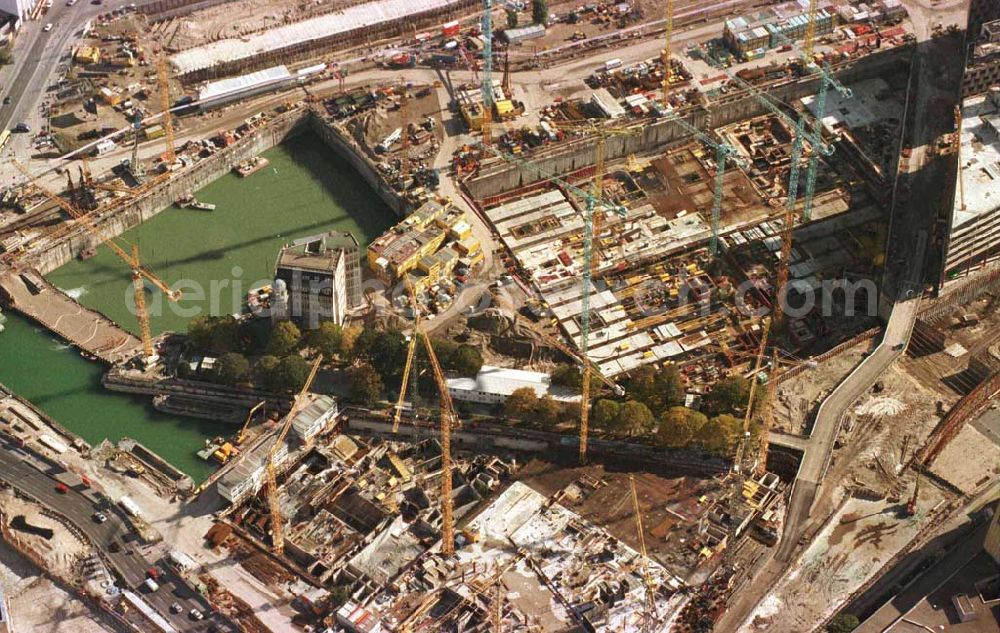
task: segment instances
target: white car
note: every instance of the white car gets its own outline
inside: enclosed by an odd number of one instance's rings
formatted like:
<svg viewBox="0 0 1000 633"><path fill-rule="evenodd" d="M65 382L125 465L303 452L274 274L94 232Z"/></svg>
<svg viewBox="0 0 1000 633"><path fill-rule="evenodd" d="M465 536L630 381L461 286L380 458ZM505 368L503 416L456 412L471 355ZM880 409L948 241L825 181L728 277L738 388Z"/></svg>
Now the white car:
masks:
<svg viewBox="0 0 1000 633"><path fill-rule="evenodd" d="M77 2L79 0L68 0L67 5L68 6L74 6Z"/></svg>
<svg viewBox="0 0 1000 633"><path fill-rule="evenodd" d="M201 611L192 608L188 615L194 620L198 621L203 620L204 616Z"/></svg>
<svg viewBox="0 0 1000 633"><path fill-rule="evenodd" d="M47 23L43 28L43 32L47 32L46 33L51 31L53 27L53 23Z"/></svg>

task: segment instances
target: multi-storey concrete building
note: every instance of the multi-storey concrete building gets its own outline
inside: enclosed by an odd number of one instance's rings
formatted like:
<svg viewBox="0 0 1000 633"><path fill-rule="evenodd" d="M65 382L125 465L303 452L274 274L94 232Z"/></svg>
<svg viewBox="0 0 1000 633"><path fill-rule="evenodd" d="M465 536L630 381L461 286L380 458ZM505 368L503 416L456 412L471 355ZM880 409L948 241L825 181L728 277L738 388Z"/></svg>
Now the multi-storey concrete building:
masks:
<svg viewBox="0 0 1000 633"><path fill-rule="evenodd" d="M1000 88L995 88L988 94L967 99L963 105L959 172L954 205L950 218L944 266L945 279L953 279L983 266L1000 256L1000 197L997 193L997 184L1000 180Z"/></svg>
<svg viewBox="0 0 1000 633"><path fill-rule="evenodd" d="M272 319L277 320L293 319L300 322L310 329L316 328L322 321L333 321L339 325L343 323L348 310L361 304L361 276L358 243L350 233L332 232L300 239L283 248L278 257L275 274L275 296L272 302Z"/></svg>

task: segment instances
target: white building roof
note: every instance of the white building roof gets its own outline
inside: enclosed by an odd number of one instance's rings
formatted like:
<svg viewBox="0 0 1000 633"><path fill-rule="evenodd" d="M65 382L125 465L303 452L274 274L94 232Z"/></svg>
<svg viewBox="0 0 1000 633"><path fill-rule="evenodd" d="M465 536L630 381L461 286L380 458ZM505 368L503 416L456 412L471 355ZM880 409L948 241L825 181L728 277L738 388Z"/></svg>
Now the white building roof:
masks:
<svg viewBox="0 0 1000 633"><path fill-rule="evenodd" d="M966 99L962 109L961 156L960 168L964 192L965 208L962 210L957 186L952 222L952 227L958 227L1000 207L1000 137L995 126L1000 108L1000 92Z"/></svg>
<svg viewBox="0 0 1000 633"><path fill-rule="evenodd" d="M292 421L292 430L301 436L305 436L316 421L325 415L332 409L336 408L336 401L332 397L325 395L320 395L313 399L311 403L300 411Z"/></svg>
<svg viewBox="0 0 1000 633"><path fill-rule="evenodd" d="M240 38L229 38L182 51L173 55L170 60L180 75L210 67L220 63L240 60L288 47L299 43L327 38L387 22L405 19L414 13L437 10L453 4L458 0L422 0L417 7L411 0L380 0L353 6L340 11L293 23Z"/></svg>
<svg viewBox="0 0 1000 633"><path fill-rule="evenodd" d="M532 388L539 397L549 394L555 399L563 401L576 401L580 397L558 393L550 393L551 381L549 374L542 372L536 372L483 365L475 378L455 378L447 380L449 391L475 391L504 396L508 396L518 389L526 387Z"/></svg>
<svg viewBox="0 0 1000 633"><path fill-rule="evenodd" d="M241 93L259 86L291 78L291 74L285 65L280 65L242 75L208 83L198 91L198 101L211 100Z"/></svg>

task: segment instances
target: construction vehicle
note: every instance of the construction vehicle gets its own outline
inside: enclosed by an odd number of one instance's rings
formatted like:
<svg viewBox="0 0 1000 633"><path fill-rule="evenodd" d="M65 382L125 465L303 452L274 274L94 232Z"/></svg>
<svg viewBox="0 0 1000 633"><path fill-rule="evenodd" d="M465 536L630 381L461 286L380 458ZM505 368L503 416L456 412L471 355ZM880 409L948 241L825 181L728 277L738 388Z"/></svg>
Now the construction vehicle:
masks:
<svg viewBox="0 0 1000 633"><path fill-rule="evenodd" d="M243 444L247 430L254 415L260 408L266 406L266 401L260 401L249 410L246 420L234 439L235 444L239 446Z"/></svg>
<svg viewBox="0 0 1000 633"><path fill-rule="evenodd" d="M12 161L17 169L50 200L56 203L74 219L81 221L80 226L106 246L120 259L128 265L132 272L136 316L140 326L144 365L149 365L157 360L152 341L149 316L145 301L145 281L149 281L173 302L179 301L182 295L181 291L172 289L156 275L141 263L138 244L132 244L129 250L118 244L115 238L104 238L94 224L94 220L81 210L38 182L20 162Z"/></svg>
<svg viewBox="0 0 1000 633"><path fill-rule="evenodd" d="M914 486L913 492L905 507L905 517L912 517L916 515L916 507L920 483L920 470L917 471L917 477Z"/></svg>
<svg viewBox="0 0 1000 633"><path fill-rule="evenodd" d="M283 555L284 549L284 536L283 527L284 519L281 509L277 483L277 466L274 459L280 448L284 443L295 417L304 405L305 396L313 382L323 359L323 355L318 355L314 361L307 379L300 390L294 398L291 408L281 423L279 432L267 455L265 470L265 491L268 503L271 523L272 551L279 556Z"/></svg>

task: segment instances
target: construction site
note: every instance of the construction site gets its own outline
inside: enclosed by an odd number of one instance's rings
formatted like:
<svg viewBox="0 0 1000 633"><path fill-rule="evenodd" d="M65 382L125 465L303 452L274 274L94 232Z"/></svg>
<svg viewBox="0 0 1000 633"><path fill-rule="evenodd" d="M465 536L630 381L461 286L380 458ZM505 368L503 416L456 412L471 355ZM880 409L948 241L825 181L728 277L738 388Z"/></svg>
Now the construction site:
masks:
<svg viewBox="0 0 1000 633"><path fill-rule="evenodd" d="M777 557L784 566L765 599L742 606L744 630L807 630L817 627L988 485L1000 450L997 415L982 413L1000 388L995 275L968 279L933 301L889 285L897 187L913 155L950 158L962 134L941 134L913 150L905 139L917 24L900 2L696 3L551 4L543 21L524 3L383 0L313 4L161 0L101 16L74 48L30 160L12 160L20 184L4 190L0 212L0 299L108 368L102 387L147 398L161 411L224 422L238 432L206 438L201 457L220 466L206 481L196 481L138 442L124 440L73 448L111 472L118 491L210 507L191 527L177 528L168 516L128 521L145 546L197 528L195 552L223 570L177 571L241 628L264 630L281 618L309 631L708 631ZM399 384L380 380L367 401L355 397L356 359L295 348L309 377L294 389L265 389L248 368L236 385L213 384L214 356L187 354L185 332L155 334L156 305L184 302L184 292L145 263L138 242L121 236L168 208L220 213L198 191L229 172L248 179L271 164L263 153L299 135L320 138L396 217L380 236L361 241L324 224L276 253L273 277L239 306L233 322L271 327L304 286L280 268L309 264L329 279L332 310L302 327L392 331L404 341ZM73 259L87 260L106 248L128 274L138 328L133 332L45 279ZM635 405L637 377L676 371L680 395L637 432L596 424L598 404ZM482 365L468 375L442 369L431 335L474 347ZM664 441L677 409L728 432L718 449L696 430L678 446ZM890 350L895 360L849 398L831 423L822 409L864 367ZM565 416L549 426L513 415L504 405L525 388ZM899 294L916 302L902 341L887 324ZM132 588L120 598L157 625L161 606ZM712 409L717 387L745 384L738 406ZM11 439L48 446L14 419ZM554 374L565 367L580 370L577 386L557 384Z"/></svg>

